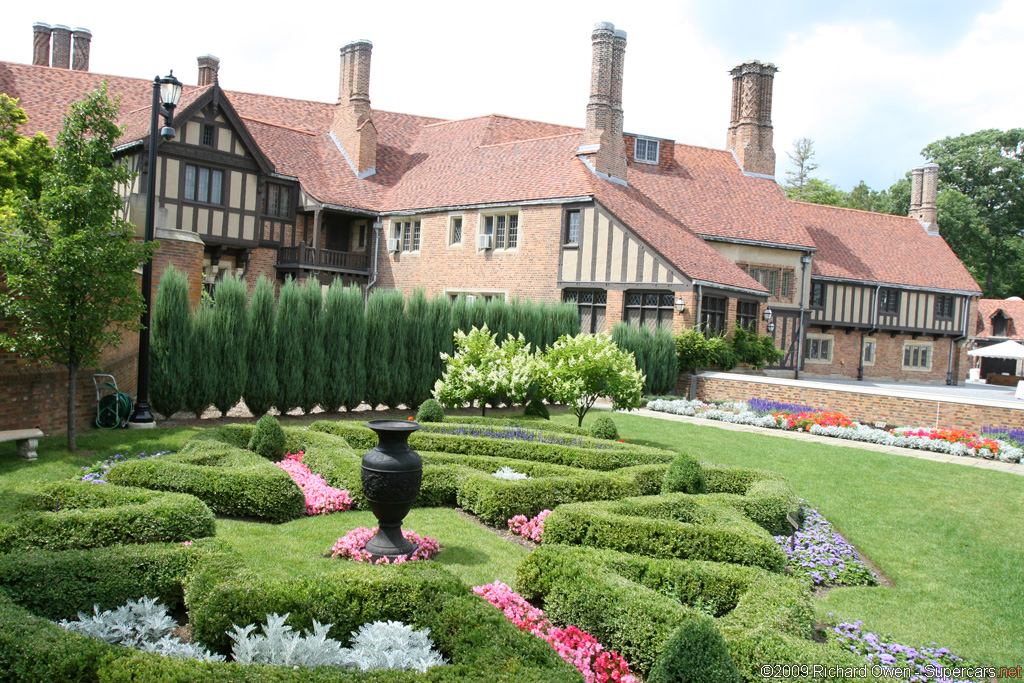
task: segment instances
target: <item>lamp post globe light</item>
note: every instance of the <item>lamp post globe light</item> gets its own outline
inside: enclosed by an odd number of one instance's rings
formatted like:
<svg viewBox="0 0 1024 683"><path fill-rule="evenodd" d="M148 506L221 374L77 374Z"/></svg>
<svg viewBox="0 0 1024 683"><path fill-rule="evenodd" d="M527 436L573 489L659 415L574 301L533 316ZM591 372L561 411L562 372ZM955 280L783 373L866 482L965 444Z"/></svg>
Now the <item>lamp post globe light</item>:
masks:
<svg viewBox="0 0 1024 683"><path fill-rule="evenodd" d="M167 76L154 78L153 84L152 107L148 157L144 241L149 242L155 239L155 203L157 149L161 140L170 140L174 138L173 113L180 99L182 84L171 73ZM150 315L152 296L152 258L143 263L142 290L145 305L141 320L137 381L137 394L135 410L128 423L129 428L155 428L155 420L150 409L148 393L149 389ZM160 116L164 117L164 126L158 129Z"/></svg>

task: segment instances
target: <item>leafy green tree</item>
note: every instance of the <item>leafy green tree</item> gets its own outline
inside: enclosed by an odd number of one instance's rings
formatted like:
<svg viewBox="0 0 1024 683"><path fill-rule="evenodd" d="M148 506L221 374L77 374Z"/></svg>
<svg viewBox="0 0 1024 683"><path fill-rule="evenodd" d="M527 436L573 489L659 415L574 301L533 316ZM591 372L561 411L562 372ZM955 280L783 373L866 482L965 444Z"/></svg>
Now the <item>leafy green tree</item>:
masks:
<svg viewBox="0 0 1024 683"><path fill-rule="evenodd" d="M267 413L277 399L277 389L276 350L274 284L264 276L260 276L249 303L248 314L246 357L246 381L243 398L250 412L255 416L261 416Z"/></svg>
<svg viewBox="0 0 1024 683"><path fill-rule="evenodd" d="M602 334L580 334L575 336L563 336L543 353L546 368L542 376L542 391L551 401L569 405L581 426L586 413L591 409L599 397L611 398L614 410L638 408L642 398L645 378L637 369L632 354L619 349L610 338Z"/></svg>
<svg viewBox="0 0 1024 683"><path fill-rule="evenodd" d="M498 346L495 335L485 325L481 328L473 328L468 334L459 330L454 333L455 354L445 358L446 368L442 377L434 386L434 397L445 407L456 408L475 401L485 416L488 403L507 401L512 404L524 403L538 380L539 374L539 363L530 346L521 335L518 339L509 335L504 344Z"/></svg>
<svg viewBox="0 0 1024 683"><path fill-rule="evenodd" d="M218 378L213 390L212 403L223 416L240 401L245 387L247 327L246 301L247 297L246 286L233 274L229 274L217 284L211 326L211 340L209 351L214 360L213 372Z"/></svg>
<svg viewBox="0 0 1024 683"><path fill-rule="evenodd" d="M306 280L301 288L301 330L300 337L302 345L300 360L303 365L303 378L300 405L305 414L310 414L315 407L321 403L324 391L324 370L325 362L322 288L318 280L311 278Z"/></svg>
<svg viewBox="0 0 1024 683"><path fill-rule="evenodd" d="M217 372L215 355L210 351L214 340L214 308L205 302L197 308L191 317L188 353L188 369L187 394L185 398L185 407L199 419L214 400L217 386L220 379Z"/></svg>
<svg viewBox="0 0 1024 683"><path fill-rule="evenodd" d="M296 280L288 276L280 290L275 328L277 349L276 363L277 371L277 396L275 404L282 415L302 405L305 373L303 354L304 338L302 303L302 295Z"/></svg>
<svg viewBox="0 0 1024 683"><path fill-rule="evenodd" d="M72 105L60 133L52 166L45 173L38 202L23 197L3 219L4 239L0 240L0 270L5 273L6 287L0 294L0 313L13 319L16 333L0 337L1 345L26 357L49 364L62 364L68 371L67 419L68 450L76 450L75 408L77 400L75 379L80 368L99 364L102 349L119 346L125 333L137 331L144 304L134 270L152 255L154 245L135 242L134 227L123 218L124 205L119 189L132 181L133 173L125 164L115 163L114 148L121 131L117 124L117 104L108 100L105 84L82 101Z"/></svg>
<svg viewBox="0 0 1024 683"><path fill-rule="evenodd" d="M28 121L23 109L18 106L18 100L0 93L0 204L11 204L20 193L33 200L39 200L43 186L43 176L50 168L53 158L53 149L49 146L47 138L41 133L37 133L32 139L19 134L19 128Z"/></svg>
<svg viewBox="0 0 1024 683"><path fill-rule="evenodd" d="M166 270L161 278L154 300L151 323L151 359L150 382L152 408L167 418L184 409L188 387L189 365L188 349L189 345L191 306L189 300L189 287L186 275L171 266Z"/></svg>

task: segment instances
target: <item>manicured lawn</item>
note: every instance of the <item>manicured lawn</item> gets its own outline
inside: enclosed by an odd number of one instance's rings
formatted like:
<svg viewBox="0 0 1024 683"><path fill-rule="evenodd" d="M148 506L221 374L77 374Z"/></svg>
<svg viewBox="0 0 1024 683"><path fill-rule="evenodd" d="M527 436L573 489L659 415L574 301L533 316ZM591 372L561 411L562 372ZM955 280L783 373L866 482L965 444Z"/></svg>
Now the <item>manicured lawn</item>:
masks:
<svg viewBox="0 0 1024 683"><path fill-rule="evenodd" d="M934 641L958 654L997 666L1017 666L1021 653L1020 629L1024 618L1024 532L1024 478L1014 475L839 446L826 445L621 414L613 416L623 439L692 454L706 462L774 470L790 478L797 494L814 504L837 529L897 584L895 588L870 587L834 589L815 603L822 619L830 612L845 620L863 619L867 630L893 634L902 644L924 646ZM559 413L555 420L575 424L573 416ZM588 415L586 424L597 416Z"/></svg>

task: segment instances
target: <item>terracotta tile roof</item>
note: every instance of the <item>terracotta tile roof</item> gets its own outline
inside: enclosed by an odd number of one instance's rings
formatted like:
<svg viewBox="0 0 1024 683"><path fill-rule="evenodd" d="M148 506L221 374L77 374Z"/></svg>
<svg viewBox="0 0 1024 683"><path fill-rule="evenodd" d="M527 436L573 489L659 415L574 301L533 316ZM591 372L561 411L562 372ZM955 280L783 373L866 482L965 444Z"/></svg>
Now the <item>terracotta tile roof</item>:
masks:
<svg viewBox="0 0 1024 683"><path fill-rule="evenodd" d="M651 197L674 217L698 235L813 248L814 242L790 209L791 204L778 184L772 180L745 175L730 152L663 141L663 146L671 145L671 149L662 149L661 154L671 153L671 160L658 166L630 162L627 176L629 183Z"/></svg>
<svg viewBox="0 0 1024 683"><path fill-rule="evenodd" d="M976 337L984 338L993 337L992 317L1000 310L1008 318L1006 331L1004 336L1009 339L1024 340L1024 300L1000 299L980 299L978 307L978 324Z"/></svg>
<svg viewBox="0 0 1024 683"><path fill-rule="evenodd" d="M812 261L812 275L935 289L980 292L979 287L941 236L927 233L916 219L900 216L798 202L792 202L792 210L812 236L818 249Z"/></svg>
<svg viewBox="0 0 1024 683"><path fill-rule="evenodd" d="M750 290L767 294L768 290L705 241L691 232L639 190L603 180L595 183L595 197L604 206L673 263L689 278Z"/></svg>

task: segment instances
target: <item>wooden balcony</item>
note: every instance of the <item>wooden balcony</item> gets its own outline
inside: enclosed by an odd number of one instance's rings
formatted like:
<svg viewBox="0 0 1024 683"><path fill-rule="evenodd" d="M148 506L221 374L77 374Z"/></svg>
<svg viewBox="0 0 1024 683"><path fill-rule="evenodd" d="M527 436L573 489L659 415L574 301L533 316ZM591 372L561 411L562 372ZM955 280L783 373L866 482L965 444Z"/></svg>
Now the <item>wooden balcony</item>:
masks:
<svg viewBox="0 0 1024 683"><path fill-rule="evenodd" d="M294 247L280 247L278 250L277 269L294 269L317 270L329 272L350 273L367 273L369 268L369 261L366 253L336 251L316 248L302 244Z"/></svg>

